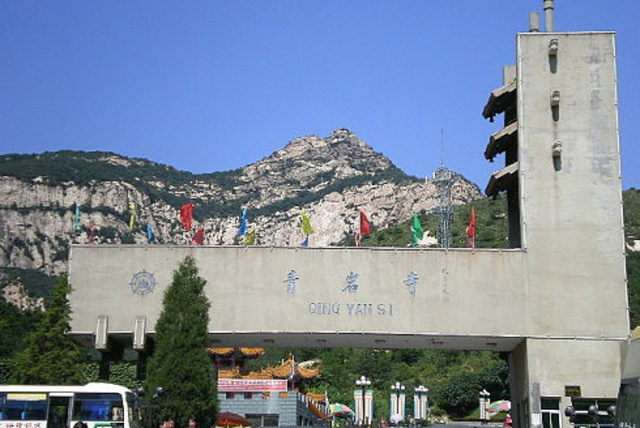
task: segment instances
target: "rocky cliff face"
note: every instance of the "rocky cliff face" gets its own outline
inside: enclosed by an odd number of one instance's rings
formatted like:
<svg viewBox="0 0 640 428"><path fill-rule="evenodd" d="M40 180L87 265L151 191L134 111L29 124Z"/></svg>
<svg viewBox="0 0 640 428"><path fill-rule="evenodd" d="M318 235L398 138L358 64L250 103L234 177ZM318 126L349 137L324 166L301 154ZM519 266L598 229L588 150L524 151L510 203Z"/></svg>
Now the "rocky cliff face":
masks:
<svg viewBox="0 0 640 428"><path fill-rule="evenodd" d="M289 246L301 244L303 238L300 225L301 208L306 211L316 232L309 241L312 246L333 246L353 232L358 210L363 209L376 227L381 228L408 218L413 211L431 211L437 204L441 192L449 190L454 204L462 204L481 197L479 188L454 172L446 190L437 180L422 180L408 176L348 130L336 130L327 138L311 136L294 139L282 149L255 163L235 171L195 175L141 159L131 159L104 152L58 152L39 155L8 155L0 157L0 266L39 270L48 274L59 274L65 271L69 245L73 243L88 243L92 227L95 245L111 243L147 243L146 223L154 227L156 244L190 245L193 232L184 231L179 221L179 208L184 202L194 202L194 223L205 230L205 245L226 245L238 243L237 231L242 208L248 209L249 228L257 228L257 245ZM139 221L133 231L129 231L129 205L132 201L137 204ZM73 230L74 204L81 206L80 230Z"/></svg>

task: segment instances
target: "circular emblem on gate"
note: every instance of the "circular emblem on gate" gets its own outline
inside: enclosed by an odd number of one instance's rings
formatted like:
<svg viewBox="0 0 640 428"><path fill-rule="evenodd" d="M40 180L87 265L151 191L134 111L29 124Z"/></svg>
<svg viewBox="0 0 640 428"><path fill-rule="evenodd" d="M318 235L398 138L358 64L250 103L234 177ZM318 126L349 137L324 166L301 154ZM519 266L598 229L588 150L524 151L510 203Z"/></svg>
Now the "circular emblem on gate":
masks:
<svg viewBox="0 0 640 428"><path fill-rule="evenodd" d="M152 292L157 284L153 273L148 272L144 269L139 272L134 274L130 283L128 284L131 286L133 293L143 296Z"/></svg>

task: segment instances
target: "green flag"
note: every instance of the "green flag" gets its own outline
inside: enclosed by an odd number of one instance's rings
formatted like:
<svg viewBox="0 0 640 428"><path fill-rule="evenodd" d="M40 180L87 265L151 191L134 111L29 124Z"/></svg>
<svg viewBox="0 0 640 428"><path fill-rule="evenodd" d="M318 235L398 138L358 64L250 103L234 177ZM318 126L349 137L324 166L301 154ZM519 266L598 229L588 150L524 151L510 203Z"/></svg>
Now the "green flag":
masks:
<svg viewBox="0 0 640 428"><path fill-rule="evenodd" d="M244 241L243 243L248 246L251 245L255 245L256 235L256 229L254 228L245 235Z"/></svg>
<svg viewBox="0 0 640 428"><path fill-rule="evenodd" d="M77 231L81 229L80 220L80 215L81 215L79 207L77 203L76 202L75 213L73 223L73 229Z"/></svg>
<svg viewBox="0 0 640 428"><path fill-rule="evenodd" d="M305 211L303 210L301 214L302 218L302 230L303 234L308 235L315 233L310 223L310 220Z"/></svg>
<svg viewBox="0 0 640 428"><path fill-rule="evenodd" d="M129 230L132 231L134 230L138 218L137 213L137 208L135 203L131 201L129 209L130 213Z"/></svg>
<svg viewBox="0 0 640 428"><path fill-rule="evenodd" d="M413 216L413 222L411 227L412 241L412 246L415 246L414 247L418 245L418 241L422 239L424 234L422 226L420 222L416 213L414 213Z"/></svg>

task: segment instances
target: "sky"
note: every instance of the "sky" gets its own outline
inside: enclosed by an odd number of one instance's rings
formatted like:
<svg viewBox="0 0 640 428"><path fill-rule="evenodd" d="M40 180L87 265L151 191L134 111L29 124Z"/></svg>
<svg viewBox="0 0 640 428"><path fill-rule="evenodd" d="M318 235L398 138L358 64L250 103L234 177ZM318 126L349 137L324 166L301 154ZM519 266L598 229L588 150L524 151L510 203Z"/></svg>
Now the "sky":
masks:
<svg viewBox="0 0 640 428"><path fill-rule="evenodd" d="M515 33L528 30L529 11L538 11L544 28L543 0L213 0L205 1L67 0L47 1L0 1L0 153L39 153L58 150L108 151L131 157L144 158L195 173L232 170L253 163L284 147L291 139L309 135L328 136L334 129L347 128L407 173L420 177L430 176L442 163L484 188L491 173L500 168L503 159L491 164L482 157L490 134L500 128L500 120L490 124L481 113L491 91L502 84L502 65L515 63ZM640 32L637 27L640 14L639 0L555 0L555 31L616 31L623 188L640 187L640 119Z"/></svg>

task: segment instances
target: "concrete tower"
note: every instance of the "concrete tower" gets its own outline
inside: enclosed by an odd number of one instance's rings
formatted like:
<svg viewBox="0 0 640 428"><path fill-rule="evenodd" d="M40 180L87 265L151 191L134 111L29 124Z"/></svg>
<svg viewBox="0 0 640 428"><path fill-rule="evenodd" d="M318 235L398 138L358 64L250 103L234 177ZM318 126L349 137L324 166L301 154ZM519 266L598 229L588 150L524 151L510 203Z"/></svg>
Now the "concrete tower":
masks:
<svg viewBox="0 0 640 428"><path fill-rule="evenodd" d="M581 327L584 336L566 340L540 340L530 337L514 350L512 361L516 380L513 394L520 426L549 426L553 426L550 409L556 411L585 398L615 398L619 371L619 342L606 340L628 336L628 316L622 306L626 298L626 287L616 83L616 58L614 33L605 32L563 33L531 32L517 35L517 66L505 67L503 86L492 93L482 114L489 119L504 113L504 128L492 135L484 155L491 160L504 152L505 167L492 175L486 190L490 197L503 190L507 192L511 247L520 248L527 253L527 270L526 287L532 287L530 310L542 309L555 314L554 321L539 319L543 331L555 330L547 321L570 324L581 318L585 322L585 312L593 315ZM544 283L552 286L544 291L538 286Z"/></svg>

